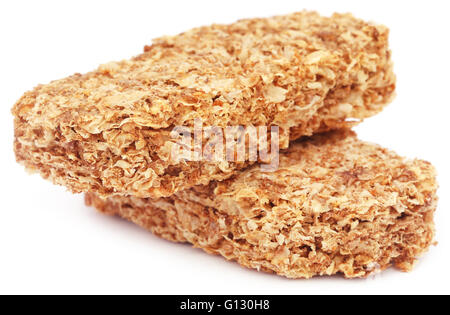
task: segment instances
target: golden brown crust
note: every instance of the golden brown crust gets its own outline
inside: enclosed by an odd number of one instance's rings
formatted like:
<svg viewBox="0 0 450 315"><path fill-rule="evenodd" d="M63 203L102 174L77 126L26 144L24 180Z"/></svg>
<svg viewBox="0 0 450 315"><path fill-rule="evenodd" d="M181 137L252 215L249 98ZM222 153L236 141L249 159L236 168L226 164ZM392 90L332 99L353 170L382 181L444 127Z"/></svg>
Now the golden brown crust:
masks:
<svg viewBox="0 0 450 315"><path fill-rule="evenodd" d="M301 12L289 15L263 19L243 20L230 25L219 25L197 28L176 36L157 39L144 53L130 60L108 63L87 74L78 74L40 86L24 94L12 110L15 117L15 149L17 160L31 170L39 171L43 176L76 192L92 191L102 195L131 194L142 197L167 196L175 192L196 185L227 178L247 163L225 163L191 162L183 164L167 158L171 144L169 133L175 125L192 126L194 118L201 118L205 125L227 126L238 125L279 125L284 132L281 139L282 146L286 148L289 141L305 135L351 125L350 118L360 120L377 113L393 96L395 82L388 46L388 30L384 27L367 23L348 15L335 14L331 17L322 17L312 12Z"/></svg>
<svg viewBox="0 0 450 315"><path fill-rule="evenodd" d="M375 145L360 141L350 132L336 132L293 144L289 150L282 154L280 169L274 173L262 173L257 166L247 169L233 178L219 183L213 182L206 186L198 186L166 198L157 199L115 196L104 199L91 193L86 195L86 202L105 213L119 215L140 225L158 235L172 241L192 243L210 253L219 254L228 259L236 260L243 266L276 273L291 278L309 278L313 276L343 273L347 278L364 277L378 270L383 270L392 264L404 271L410 270L416 258L424 252L432 242L434 234L433 214L436 206L436 185L434 168L427 162L416 160L405 160L394 153Z"/></svg>

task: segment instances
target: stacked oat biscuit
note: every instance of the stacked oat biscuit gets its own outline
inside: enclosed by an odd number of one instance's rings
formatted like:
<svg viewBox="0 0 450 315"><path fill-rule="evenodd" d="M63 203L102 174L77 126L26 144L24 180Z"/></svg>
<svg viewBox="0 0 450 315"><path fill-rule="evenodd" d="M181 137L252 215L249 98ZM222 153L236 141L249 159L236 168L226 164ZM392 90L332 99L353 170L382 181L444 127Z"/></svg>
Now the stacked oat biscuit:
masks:
<svg viewBox="0 0 450 315"><path fill-rule="evenodd" d="M216 25L194 29L176 36L157 39L144 53L130 60L108 63L87 74L79 74L39 86L24 95L14 106L15 126L15 149L17 160L29 169L75 192L86 192L86 202L103 212L122 216L169 240L190 243L205 250L237 261L242 265L294 278L343 273L347 277L362 277L391 265L410 271L416 258L430 246L434 234L433 215L436 205L436 181L433 167L425 161L404 159L381 147L360 141L349 128L380 111L393 97L395 82L388 46L388 29L365 22L348 15L320 16L309 11L271 18L243 20L230 25ZM264 173L247 153L242 161L189 160L173 157L173 147L179 145L171 133L177 125L192 129L197 119L207 126L223 128L234 126L276 126L280 128L279 143L281 149L278 169Z"/></svg>

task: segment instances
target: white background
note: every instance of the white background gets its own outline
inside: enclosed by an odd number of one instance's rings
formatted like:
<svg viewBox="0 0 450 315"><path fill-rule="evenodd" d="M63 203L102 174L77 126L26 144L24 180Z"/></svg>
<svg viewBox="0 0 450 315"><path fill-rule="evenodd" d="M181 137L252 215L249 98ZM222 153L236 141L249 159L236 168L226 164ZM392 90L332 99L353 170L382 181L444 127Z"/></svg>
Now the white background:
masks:
<svg viewBox="0 0 450 315"><path fill-rule="evenodd" d="M448 1L243 1L80 1L0 1L0 70L1 138L0 269L0 293L140 293L179 294L253 294L370 293L398 294L419 293L449 293L450 274L448 270L450 257L449 150L450 66ZM387 25L391 30L391 45L398 81L397 98L385 111L357 128L360 138L380 144L408 157L417 157L431 161L439 171L440 201L436 215L438 246L432 248L419 262L414 271L406 274L392 269L366 280L345 280L340 277L293 280L245 269L222 258L208 255L187 245L174 244L160 239L130 223L104 216L85 206L81 195L72 195L63 188L54 186L37 175L28 175L21 166L16 164L12 150L13 130L10 108L22 93L38 84L79 72L93 71L100 63L127 58L137 54L155 37L184 31L192 27L213 23L228 23L240 18L285 14L304 9L314 9L327 16L333 12L351 12L358 17Z"/></svg>

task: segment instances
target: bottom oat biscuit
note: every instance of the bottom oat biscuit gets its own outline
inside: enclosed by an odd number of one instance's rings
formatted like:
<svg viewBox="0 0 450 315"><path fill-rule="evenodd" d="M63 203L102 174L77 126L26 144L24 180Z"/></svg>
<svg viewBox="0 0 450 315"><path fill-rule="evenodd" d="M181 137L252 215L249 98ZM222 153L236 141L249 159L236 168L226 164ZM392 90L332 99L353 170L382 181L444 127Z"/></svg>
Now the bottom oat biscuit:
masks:
<svg viewBox="0 0 450 315"><path fill-rule="evenodd" d="M316 136L293 144L291 148L280 155L280 167L275 173L264 173L256 166L246 170L231 179L193 188L163 199L144 199L133 197L113 197L102 199L93 194L86 194L86 203L107 214L115 214L132 221L166 239L178 242L189 242L209 253L219 254L244 266L274 273L291 278L308 278L318 275L344 274L348 278L363 277L393 265L404 271L409 271L417 258L432 244L434 233L433 214L437 204L435 170L428 162L417 160L407 160L380 146L360 141L351 131L342 131Z"/></svg>

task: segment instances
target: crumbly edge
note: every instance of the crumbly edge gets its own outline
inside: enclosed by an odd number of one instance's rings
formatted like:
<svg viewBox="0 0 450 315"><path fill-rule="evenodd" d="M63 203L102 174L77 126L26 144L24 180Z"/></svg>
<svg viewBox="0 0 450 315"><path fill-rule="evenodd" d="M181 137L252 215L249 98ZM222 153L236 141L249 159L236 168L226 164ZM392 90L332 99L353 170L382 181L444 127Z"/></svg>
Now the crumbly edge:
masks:
<svg viewBox="0 0 450 315"><path fill-rule="evenodd" d="M291 278L308 278L321 275L343 274L347 278L365 277L393 265L403 271L410 271L418 258L424 253L433 242L434 234L433 215L437 205L435 171L428 162L417 160L405 160L394 153L375 145L362 142L350 134L335 133L324 137L315 136L311 141L296 143L284 154L280 171L273 175L263 174L255 167L246 170L232 179L180 192L168 198L157 199L115 196L104 199L92 193L86 194L86 203L107 214L118 215L137 224L170 241L191 243L209 253L221 255L227 259L234 260L246 267L274 273Z"/></svg>
<svg viewBox="0 0 450 315"><path fill-rule="evenodd" d="M14 106L15 126L15 149L17 160L31 171L38 171L42 176L67 187L74 192L93 191L102 195L132 194L141 197L155 197L167 196L192 186L228 178L250 163L217 163L197 162L179 163L170 157L171 148L174 144L169 135L175 125L191 126L195 118L201 118L205 125L229 126L234 125L277 125L284 130L281 140L282 147L287 147L290 140L322 131L351 126L350 118L361 120L377 113L394 97L395 81L388 46L388 28L370 24L348 15L334 15L329 18L310 12L301 12L281 17L245 20L229 25L216 25L194 29L176 36L158 39L140 55L128 61L115 62L100 66L97 70L83 75L79 74L38 87L24 95Z"/></svg>

